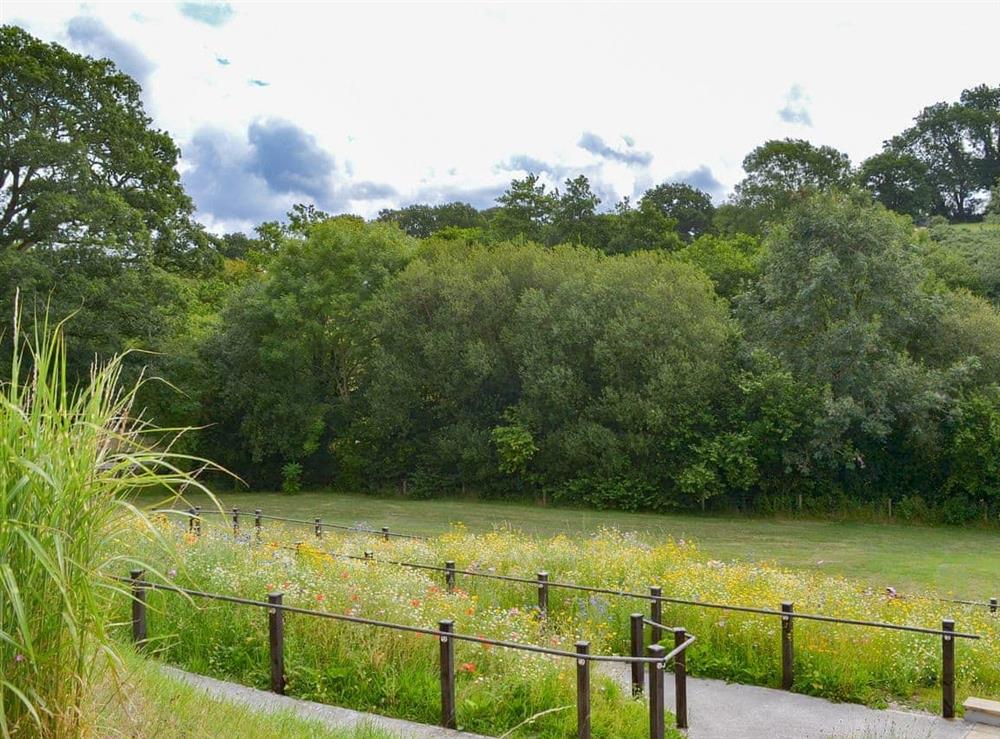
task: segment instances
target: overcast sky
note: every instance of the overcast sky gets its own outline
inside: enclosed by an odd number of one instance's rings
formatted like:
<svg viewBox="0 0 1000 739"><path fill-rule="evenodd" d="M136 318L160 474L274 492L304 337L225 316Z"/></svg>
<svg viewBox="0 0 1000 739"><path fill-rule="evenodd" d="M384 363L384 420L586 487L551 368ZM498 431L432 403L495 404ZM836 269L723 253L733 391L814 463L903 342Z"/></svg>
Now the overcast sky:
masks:
<svg viewBox="0 0 1000 739"><path fill-rule="evenodd" d="M682 179L709 191L720 202L742 176L741 161L752 148L770 138L799 137L846 151L855 162L876 152L926 104L957 98L963 88L981 83L1000 84L1000 2L923 4L565 4L331 5L280 3L28 3L1 1L2 20L79 52L111 58L141 82L148 114L181 145L183 179L203 222L215 231L241 229L281 215L295 202L314 202L324 210L372 215L381 207L458 199L488 207L510 179L535 170L555 184L571 174L586 173L608 208L623 195L637 196L654 183Z"/></svg>

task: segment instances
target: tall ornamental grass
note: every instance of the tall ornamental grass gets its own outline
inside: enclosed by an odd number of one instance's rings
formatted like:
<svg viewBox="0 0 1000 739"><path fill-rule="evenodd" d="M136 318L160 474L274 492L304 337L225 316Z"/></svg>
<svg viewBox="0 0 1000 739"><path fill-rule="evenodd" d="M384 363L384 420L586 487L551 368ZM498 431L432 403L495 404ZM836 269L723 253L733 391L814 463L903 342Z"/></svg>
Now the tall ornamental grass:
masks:
<svg viewBox="0 0 1000 739"><path fill-rule="evenodd" d="M129 555L109 554L105 543L123 530L146 525L145 516L127 500L134 491L155 487L171 494L194 481L180 467L183 459L169 450L169 442L180 432L155 429L132 416L138 385L122 385L122 356L94 366L88 379L78 383L69 376L61 325L50 327L46 321L26 336L15 316L9 379L0 383L0 735L7 736L73 737L88 733L94 722L86 707L97 678L117 669L118 661L108 635L109 600L121 587L108 577L128 570Z"/></svg>

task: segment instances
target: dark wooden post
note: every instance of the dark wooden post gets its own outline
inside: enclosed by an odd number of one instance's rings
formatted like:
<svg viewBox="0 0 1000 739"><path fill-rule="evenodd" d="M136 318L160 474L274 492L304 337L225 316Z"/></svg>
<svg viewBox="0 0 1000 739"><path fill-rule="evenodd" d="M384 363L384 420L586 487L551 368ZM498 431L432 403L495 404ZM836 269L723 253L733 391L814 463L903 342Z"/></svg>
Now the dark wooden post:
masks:
<svg viewBox="0 0 1000 739"><path fill-rule="evenodd" d="M632 657L642 657L644 653L644 616L640 613L632 613L630 617L630 631L631 649L630 653ZM642 662L632 662L631 667L632 696L642 695L643 689L644 671Z"/></svg>
<svg viewBox="0 0 1000 739"><path fill-rule="evenodd" d="M364 559L367 560L371 560L373 556L373 555L372 551L365 550L364 555Z"/></svg>
<svg viewBox="0 0 1000 739"><path fill-rule="evenodd" d="M578 739L590 739L591 735L590 675L590 661L587 657L589 653L589 641L576 641L577 661L577 709Z"/></svg>
<svg viewBox="0 0 1000 739"><path fill-rule="evenodd" d="M389 533L389 527L383 525L382 529L382 533L384 541L389 541L390 536Z"/></svg>
<svg viewBox="0 0 1000 739"><path fill-rule="evenodd" d="M189 516L189 533L193 533L194 528L195 512L195 508L191 506L188 510Z"/></svg>
<svg viewBox="0 0 1000 739"><path fill-rule="evenodd" d="M261 533L262 519L261 517L262 515L261 509L257 508L254 513L255 517L254 526L255 524L255 533L259 539Z"/></svg>
<svg viewBox="0 0 1000 739"><path fill-rule="evenodd" d="M239 528L239 509L236 507L232 507L232 523L233 533L234 537L238 536Z"/></svg>
<svg viewBox="0 0 1000 739"><path fill-rule="evenodd" d="M781 633L782 655L782 674L781 687L786 690L791 690L794 680L793 658L794 654L793 643L793 603L785 601L781 603L782 618Z"/></svg>
<svg viewBox="0 0 1000 739"><path fill-rule="evenodd" d="M662 624L662 601L657 599L662 595L662 588L657 586L650 586L651 603L650 612L651 613L650 620L656 624ZM659 626L651 626L651 643L654 644L658 643L662 640L663 636L662 628Z"/></svg>
<svg viewBox="0 0 1000 739"><path fill-rule="evenodd" d="M648 663L649 677L649 699L650 739L665 739L664 683L664 671L665 667L662 658L665 653L665 648L658 644L651 644L648 648L648 656L659 661Z"/></svg>
<svg viewBox="0 0 1000 739"><path fill-rule="evenodd" d="M199 536L201 535L201 516L200 518L201 506L195 506L194 530L196 535Z"/></svg>
<svg viewBox="0 0 1000 739"><path fill-rule="evenodd" d="M998 599L995 597L989 599L989 609L991 613L996 613L998 609Z"/></svg>
<svg viewBox="0 0 1000 739"><path fill-rule="evenodd" d="M456 566L454 561L445 561L445 571L446 588L449 593L453 592L455 587L455 579L456 577L455 572Z"/></svg>
<svg viewBox="0 0 1000 739"><path fill-rule="evenodd" d="M955 638L950 634L946 633L942 635L942 717L951 719L955 717ZM953 619L943 619L942 624L942 632L954 632L955 628Z"/></svg>
<svg viewBox="0 0 1000 739"><path fill-rule="evenodd" d="M450 620L441 620L439 624L439 630L446 633L439 636L440 648L440 673L441 695L441 708L442 712L441 725L446 728L456 729L457 725L455 702L455 678L454 641L447 635L454 632L454 622Z"/></svg>
<svg viewBox="0 0 1000 739"><path fill-rule="evenodd" d="M270 658L270 691L283 695L285 687L284 666L284 611L280 608L272 607L268 609ZM284 595L280 592L273 592L268 594L268 604L280 606Z"/></svg>
<svg viewBox="0 0 1000 739"><path fill-rule="evenodd" d="M547 616L548 606L548 572L537 572L538 607L542 616Z"/></svg>
<svg viewBox="0 0 1000 739"><path fill-rule="evenodd" d="M318 538L322 538L322 527L321 520L318 516L314 521L315 536Z"/></svg>
<svg viewBox="0 0 1000 739"><path fill-rule="evenodd" d="M680 651L674 658L675 706L676 726L680 729L688 729L687 714L686 668L686 651ZM680 647L687 639L685 627L675 627L674 632L674 648Z"/></svg>
<svg viewBox="0 0 1000 739"><path fill-rule="evenodd" d="M132 569L130 573L132 584L132 635L134 643L141 645L147 640L146 591L146 585L142 580L144 571L140 569Z"/></svg>

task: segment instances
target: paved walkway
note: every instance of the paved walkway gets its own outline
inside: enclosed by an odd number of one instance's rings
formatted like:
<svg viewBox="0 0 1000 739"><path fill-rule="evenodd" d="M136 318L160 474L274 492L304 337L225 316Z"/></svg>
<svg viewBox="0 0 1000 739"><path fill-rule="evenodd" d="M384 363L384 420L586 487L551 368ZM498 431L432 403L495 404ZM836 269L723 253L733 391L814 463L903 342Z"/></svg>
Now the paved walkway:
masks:
<svg viewBox="0 0 1000 739"><path fill-rule="evenodd" d="M877 710L854 704L840 703L775 689L727 683L717 680L689 677L687 681L689 739L963 739L971 734L973 726L960 720L948 720L928 714L889 710ZM628 665L606 664L601 668L630 690L630 674ZM669 710L675 709L673 674L667 674L665 681L665 703Z"/></svg>
<svg viewBox="0 0 1000 739"><path fill-rule="evenodd" d="M173 667L163 666L163 670L172 677L203 690L213 697L244 704L254 709L266 712L289 711L302 718L321 722L333 729L349 729L373 727L405 739L412 737L418 739L486 739L479 735L365 713L280 695L183 671Z"/></svg>
<svg viewBox="0 0 1000 739"><path fill-rule="evenodd" d="M774 689L727 683L723 681L688 677L688 739L985 739L1000 738L1000 732L990 727L977 727L959 720L948 720L928 714L891 710L877 710L853 704L839 703ZM242 703L261 711L288 710L303 718L319 721L332 728L345 729L371 726L407 739L486 739L481 736L292 698L198 675L170 667L162 667L169 675L203 690L214 697ZM600 669L613 677L626 689L631 689L628 665L603 664ZM665 683L665 703L670 711L674 709L674 689L672 675L668 674Z"/></svg>

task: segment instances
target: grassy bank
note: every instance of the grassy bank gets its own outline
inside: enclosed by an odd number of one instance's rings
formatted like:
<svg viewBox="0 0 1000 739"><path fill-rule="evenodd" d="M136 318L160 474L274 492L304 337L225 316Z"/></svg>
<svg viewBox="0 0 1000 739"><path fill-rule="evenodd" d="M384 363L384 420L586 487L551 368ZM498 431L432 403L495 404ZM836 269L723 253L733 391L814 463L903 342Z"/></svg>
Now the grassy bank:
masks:
<svg viewBox="0 0 1000 739"><path fill-rule="evenodd" d="M323 492L289 494L277 493L230 493L221 495L223 505L249 511L258 507L270 514L309 519L318 516L331 523L386 525L397 531L429 535L445 533L454 522L461 522L472 532L487 532L501 524L537 536L590 534L607 525L638 533L650 543L669 537L695 540L705 554L718 559L740 559L752 562L770 562L793 569L858 578L880 588L891 586L899 591L932 590L944 595L981 600L1000 595L1000 532L970 528L787 519L770 519L712 516L644 514L545 507L522 504L451 499L414 500ZM209 506L206 498L191 497L194 502Z"/></svg>

